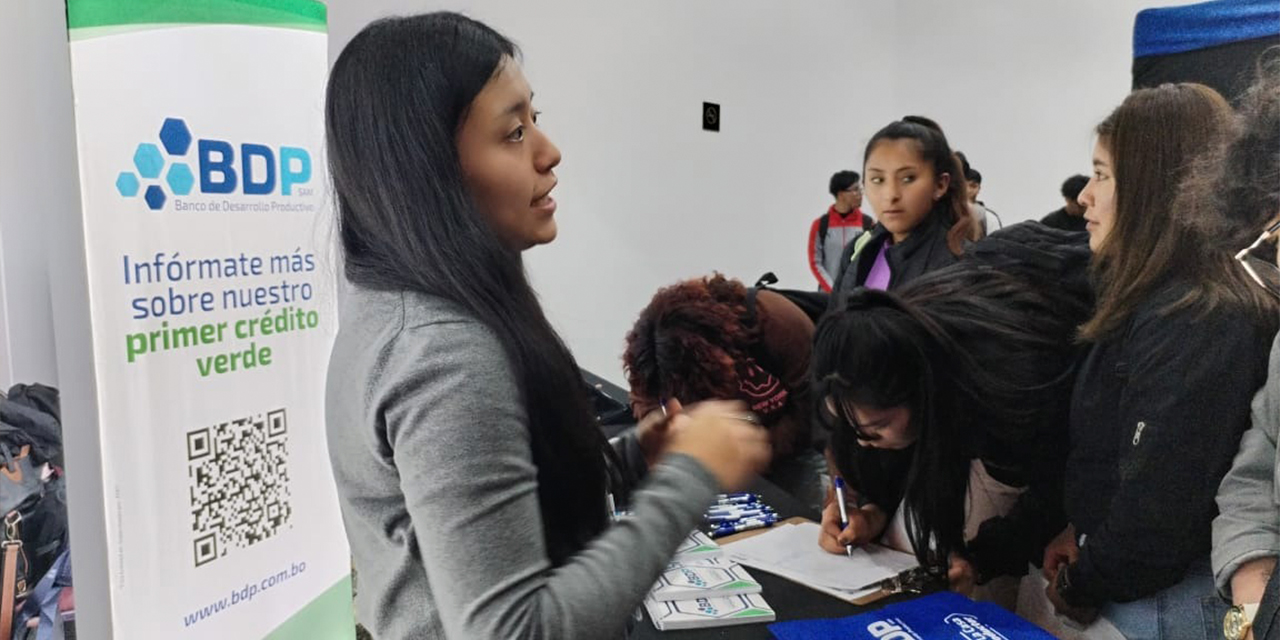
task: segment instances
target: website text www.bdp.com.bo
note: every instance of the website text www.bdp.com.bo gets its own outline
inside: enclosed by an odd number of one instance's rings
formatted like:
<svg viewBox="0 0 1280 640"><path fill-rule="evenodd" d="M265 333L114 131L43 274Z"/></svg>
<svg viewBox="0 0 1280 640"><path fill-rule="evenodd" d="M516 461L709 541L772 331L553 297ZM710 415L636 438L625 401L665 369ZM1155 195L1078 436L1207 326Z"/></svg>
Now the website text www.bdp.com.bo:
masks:
<svg viewBox="0 0 1280 640"><path fill-rule="evenodd" d="M189 627L199 623L227 609L250 601L258 595L268 590L278 586L304 573L306 569L306 562L292 563L290 568L278 572L253 583L249 583L242 587L235 590L228 596L220 599L191 613L184 615L184 626Z"/></svg>

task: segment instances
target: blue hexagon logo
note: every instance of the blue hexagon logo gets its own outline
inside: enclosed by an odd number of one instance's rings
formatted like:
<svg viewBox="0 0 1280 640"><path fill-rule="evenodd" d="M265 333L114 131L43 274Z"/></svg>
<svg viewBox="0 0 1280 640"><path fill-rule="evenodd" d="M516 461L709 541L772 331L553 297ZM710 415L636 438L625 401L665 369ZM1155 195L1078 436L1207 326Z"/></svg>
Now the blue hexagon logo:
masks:
<svg viewBox="0 0 1280 640"><path fill-rule="evenodd" d="M120 194L125 197L133 197L137 195L140 187L139 181L136 175L131 172L121 172L119 175L115 184Z"/></svg>
<svg viewBox="0 0 1280 640"><path fill-rule="evenodd" d="M188 128L183 119L175 118L165 118L159 136L167 154L181 156L186 155L192 141L192 137Z"/></svg>
<svg viewBox="0 0 1280 640"><path fill-rule="evenodd" d="M141 143L138 146L134 156L134 163L140 175L144 178L151 179L155 179L159 177L164 164L164 159L156 145L149 143Z"/></svg>
<svg viewBox="0 0 1280 640"><path fill-rule="evenodd" d="M166 195L161 187L157 185L152 185L147 187L144 198L149 208L157 211L163 208L166 199Z"/></svg>
<svg viewBox="0 0 1280 640"><path fill-rule="evenodd" d="M173 163L170 167L167 173L166 180L170 188L174 195L185 196L190 193L194 183L194 177L192 172L188 165L184 163Z"/></svg>

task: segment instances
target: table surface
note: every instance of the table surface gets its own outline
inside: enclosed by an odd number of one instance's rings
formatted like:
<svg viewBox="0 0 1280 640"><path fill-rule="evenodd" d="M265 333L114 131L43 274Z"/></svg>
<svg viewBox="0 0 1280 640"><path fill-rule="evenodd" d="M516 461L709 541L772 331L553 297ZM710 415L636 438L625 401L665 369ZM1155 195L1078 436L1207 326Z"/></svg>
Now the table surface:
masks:
<svg viewBox="0 0 1280 640"><path fill-rule="evenodd" d="M768 604L774 608L779 622L805 619L845 617L877 609L891 603L907 599L903 596L890 597L865 606L858 606L755 568L748 568L749 572L762 586L762 595ZM657 631L645 612L643 621L637 623L631 635L632 639L704 640L730 638L739 639L769 639L773 637L767 628L767 623L673 631ZM799 516L818 522L820 514L764 479L758 479L749 491L761 494L764 501L775 509L782 518Z"/></svg>
<svg viewBox="0 0 1280 640"><path fill-rule="evenodd" d="M889 597L865 606L858 606L755 568L749 568L750 573L762 586L762 596L776 611L778 621L844 617L870 611L911 597L903 595ZM638 622L630 637L637 640L704 640L730 638L739 639L772 639L772 635L767 629L767 623L675 631L658 631L645 612L643 621ZM781 518L800 517L820 522L820 513L795 498L767 480L759 478L748 491L760 494L765 502L774 508ZM627 401L626 391L603 378L583 370L585 381L624 405ZM612 436L624 429L627 425L604 427L607 436Z"/></svg>

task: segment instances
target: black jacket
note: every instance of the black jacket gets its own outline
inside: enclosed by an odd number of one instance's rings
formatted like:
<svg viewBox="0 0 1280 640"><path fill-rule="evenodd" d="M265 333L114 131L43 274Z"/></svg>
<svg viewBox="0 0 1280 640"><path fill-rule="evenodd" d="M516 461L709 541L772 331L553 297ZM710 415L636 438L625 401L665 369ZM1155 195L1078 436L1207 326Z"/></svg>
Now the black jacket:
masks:
<svg viewBox="0 0 1280 640"><path fill-rule="evenodd" d="M950 227L932 217L920 225L900 244L889 247L886 252L886 259L892 271L888 290L894 290L926 273L955 263L958 259L947 246L947 233ZM892 236L881 224L877 224L872 231L872 235L854 261L853 256L856 243L850 243L845 249L840 262L844 266L836 278L831 299L834 305L840 293L846 293L864 284L881 248Z"/></svg>
<svg viewBox="0 0 1280 640"><path fill-rule="evenodd" d="M1066 208L1063 207L1049 214L1042 219L1041 224L1066 231L1072 231L1077 232L1086 230L1086 220L1082 216L1073 216L1067 213Z"/></svg>
<svg viewBox="0 0 1280 640"><path fill-rule="evenodd" d="M1181 581L1189 564L1211 552L1211 522L1217 513L1215 495L1250 421L1250 399L1265 381L1268 349L1274 330L1231 308L1208 314L1189 308L1162 315L1161 311L1188 292L1188 285L1174 282L1150 296L1123 330L1093 346L1082 367L1073 393L1065 500L1067 514L1083 541L1077 563L1070 567L1070 581L1082 600L1095 602L1126 602L1150 596Z"/></svg>

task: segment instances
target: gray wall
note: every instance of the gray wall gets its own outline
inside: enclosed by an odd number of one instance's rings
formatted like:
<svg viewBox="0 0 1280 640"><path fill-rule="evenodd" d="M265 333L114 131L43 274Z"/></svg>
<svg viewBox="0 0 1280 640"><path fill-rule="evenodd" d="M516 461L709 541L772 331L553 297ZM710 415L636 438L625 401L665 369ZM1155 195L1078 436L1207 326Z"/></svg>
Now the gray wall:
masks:
<svg viewBox="0 0 1280 640"><path fill-rule="evenodd" d="M47 383L61 388L72 550L75 561L78 627L85 637L110 639L109 594L96 401L75 142L75 133L64 3L47 0L6 0L0 3L0 258L3 299L0 316L0 358L0 386L14 381Z"/></svg>

